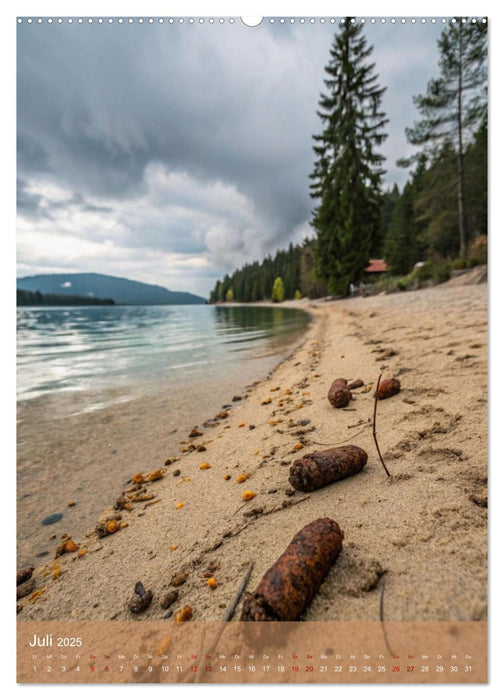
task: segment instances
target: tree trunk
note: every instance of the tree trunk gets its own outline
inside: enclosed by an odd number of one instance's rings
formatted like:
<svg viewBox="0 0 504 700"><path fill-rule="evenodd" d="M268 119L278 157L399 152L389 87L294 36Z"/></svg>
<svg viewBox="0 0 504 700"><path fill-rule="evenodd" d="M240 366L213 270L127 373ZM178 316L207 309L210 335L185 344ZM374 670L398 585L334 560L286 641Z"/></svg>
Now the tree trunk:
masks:
<svg viewBox="0 0 504 700"><path fill-rule="evenodd" d="M459 247L459 253L461 258L466 258L468 237L466 211L465 205L464 182L463 132L462 108L462 79L463 59L462 32L460 29L459 34L459 50L458 73L458 114L457 112L458 128L457 177L458 221L460 246Z"/></svg>

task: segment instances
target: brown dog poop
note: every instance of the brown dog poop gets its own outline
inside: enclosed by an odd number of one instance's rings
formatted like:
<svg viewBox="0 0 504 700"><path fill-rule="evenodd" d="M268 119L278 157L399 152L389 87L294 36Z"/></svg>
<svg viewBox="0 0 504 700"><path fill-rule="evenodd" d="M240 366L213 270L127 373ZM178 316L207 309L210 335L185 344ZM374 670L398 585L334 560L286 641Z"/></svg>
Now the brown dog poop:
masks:
<svg viewBox="0 0 504 700"><path fill-rule="evenodd" d="M347 445L308 454L294 462L290 469L289 483L298 491L309 492L316 490L333 482L355 474L362 470L368 459L367 453L362 449L353 445Z"/></svg>
<svg viewBox="0 0 504 700"><path fill-rule="evenodd" d="M253 594L245 594L240 621L296 621L313 598L332 565L341 551L344 535L338 524L330 518L320 518L307 525L295 535L285 551L263 577Z"/></svg>
<svg viewBox="0 0 504 700"><path fill-rule="evenodd" d="M343 378L339 378L334 380L329 390L327 397L332 406L339 408L346 407L353 397L347 384L347 380Z"/></svg>
<svg viewBox="0 0 504 700"><path fill-rule="evenodd" d="M382 380L379 385L375 394L378 400L382 400L393 396L399 392L401 388L401 385L399 380L392 378Z"/></svg>

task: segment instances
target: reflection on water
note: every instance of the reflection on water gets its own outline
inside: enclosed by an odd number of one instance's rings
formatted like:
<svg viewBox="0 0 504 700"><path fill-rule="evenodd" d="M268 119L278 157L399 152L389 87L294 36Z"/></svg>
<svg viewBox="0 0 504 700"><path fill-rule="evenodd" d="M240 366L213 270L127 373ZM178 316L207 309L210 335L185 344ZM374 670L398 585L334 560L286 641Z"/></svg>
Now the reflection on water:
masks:
<svg viewBox="0 0 504 700"><path fill-rule="evenodd" d="M18 399L28 399L50 392L75 391L97 391L120 388L127 392L136 387L152 385L160 381L180 382L204 379L210 372L213 377L244 372L244 365L256 363L259 358L277 354L307 326L310 317L302 311L275 307L221 306L117 306L113 307L18 308L17 353Z"/></svg>
<svg viewBox="0 0 504 700"><path fill-rule="evenodd" d="M242 348L234 348L235 351L249 351L251 343L255 342L257 347L259 340L269 340L265 347L266 352L270 352L272 343L283 338L288 334L296 333L306 325L306 313L299 311L274 307L218 306L212 307L215 315L216 331L219 342L226 345L243 344ZM255 352L261 348L254 347Z"/></svg>
<svg viewBox="0 0 504 700"><path fill-rule="evenodd" d="M265 331L269 334L273 331L281 332L285 331L286 326L293 324L298 325L300 317L305 317L304 312L278 307L255 306L251 307L243 306L215 306L211 307L215 313L218 332L226 332L234 329L239 332L243 330Z"/></svg>

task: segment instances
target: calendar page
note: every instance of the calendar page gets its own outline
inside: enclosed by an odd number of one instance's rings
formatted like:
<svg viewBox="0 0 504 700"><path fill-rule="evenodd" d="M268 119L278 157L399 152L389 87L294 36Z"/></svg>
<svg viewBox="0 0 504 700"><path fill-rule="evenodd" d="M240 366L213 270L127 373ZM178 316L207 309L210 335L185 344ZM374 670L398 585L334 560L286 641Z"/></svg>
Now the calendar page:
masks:
<svg viewBox="0 0 504 700"><path fill-rule="evenodd" d="M482 684L487 682L487 18L479 16L47 16L17 16L17 680L19 684L148 683Z"/></svg>

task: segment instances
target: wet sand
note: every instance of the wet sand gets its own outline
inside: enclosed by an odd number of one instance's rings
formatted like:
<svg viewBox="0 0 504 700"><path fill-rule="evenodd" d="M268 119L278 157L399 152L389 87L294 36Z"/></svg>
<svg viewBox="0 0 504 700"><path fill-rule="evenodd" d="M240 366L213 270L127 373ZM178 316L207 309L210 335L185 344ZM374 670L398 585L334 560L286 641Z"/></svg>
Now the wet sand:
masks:
<svg viewBox="0 0 504 700"><path fill-rule="evenodd" d="M234 366L227 374L227 383L214 375L175 381L162 378L155 387L147 385L138 386L136 394L126 388L119 388L96 392L66 392L46 395L18 403L17 418L17 568L52 561L54 548L50 535L56 532L76 532L85 530L117 496L116 491L126 487L132 468L137 471L147 468L154 469L165 464L166 456L180 452L180 442L195 425L211 417L225 405L236 405L241 402L231 400L244 394L244 382L265 379L282 358L281 352L292 351L301 339L297 333L297 340L273 339L253 361L248 360L241 366ZM46 518L55 515L63 517L55 524L41 525Z"/></svg>
<svg viewBox="0 0 504 700"><path fill-rule="evenodd" d="M176 449L163 416L162 403L148 405L123 450L113 456L95 415L89 415L84 434L61 433L55 420L51 446L59 458L82 453L83 474L87 463L97 464L105 475L110 460L120 460L129 477L163 467L167 458L177 457L161 479L147 485L144 495L151 499L132 503L132 510L118 513L126 527L100 540L94 530L96 520L70 530L60 522L50 528L57 536L46 546L53 555L65 532L86 552L80 559L74 552L57 557L57 567L40 565L34 574L34 589L42 594L21 599L18 619L102 620L162 619L166 613L159 603L170 590L179 592L173 611L191 605L195 620L220 620L251 561L255 566L247 590L252 590L302 526L326 515L339 523L345 534L343 550L305 614L307 620L378 620L381 584L385 581L384 614L388 620L486 620L487 468L487 286L483 284L454 287L447 285L415 292L331 302L300 302L315 318L298 350L212 427L201 427L202 435L192 440L178 432ZM305 453L342 444L355 444L366 450L370 459L362 472L309 494L292 491L288 479L291 462ZM379 373L401 380L401 393L378 403L377 429L380 446L392 478L387 477L379 461L372 437L373 391ZM328 387L336 377L361 378L366 385L354 391L348 409L334 409L327 400ZM127 607L137 580L154 593L152 603L142 614L132 614ZM110 408L110 426L120 431L123 406ZM191 443L205 448L204 452L181 452ZM257 494L250 502L241 500L245 489ZM116 483L116 498L126 487L124 480ZM210 573L217 581L216 589L206 584ZM172 584L174 575L185 582L175 588ZM27 439L36 441L35 427Z"/></svg>

